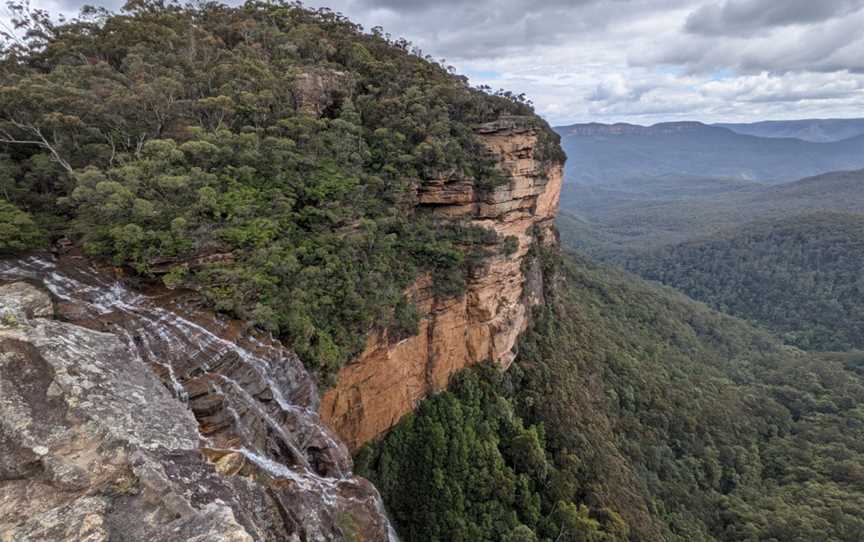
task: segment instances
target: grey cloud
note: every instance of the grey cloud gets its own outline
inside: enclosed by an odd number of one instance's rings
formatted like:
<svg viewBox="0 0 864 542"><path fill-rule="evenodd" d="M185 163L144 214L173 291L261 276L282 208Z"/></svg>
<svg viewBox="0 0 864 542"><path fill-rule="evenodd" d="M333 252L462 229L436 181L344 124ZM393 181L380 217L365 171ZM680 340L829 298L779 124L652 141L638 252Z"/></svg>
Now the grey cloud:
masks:
<svg viewBox="0 0 864 542"><path fill-rule="evenodd" d="M539 110L557 124L586 120L650 122L677 119L736 121L769 116L781 118L861 115L864 100L864 0L386 0L304 0L310 7L327 7L343 13L367 28L380 25L394 37L405 37L436 58L444 58L460 72L472 75L472 81L528 94ZM117 9L124 0L30 0L34 6L69 15L85 3L95 3ZM222 0L235 5L243 0Z"/></svg>
<svg viewBox="0 0 864 542"><path fill-rule="evenodd" d="M587 95L586 99L590 102L619 103L631 103L640 101L642 97L656 88L656 84L631 84L621 78L615 78L609 81L605 81L597 85L591 93Z"/></svg>
<svg viewBox="0 0 864 542"><path fill-rule="evenodd" d="M503 0L498 2L488 1L466 2L462 0L439 0L435 1L423 0L364 0L358 3L371 8L385 8L401 12L408 11L412 12L429 10L441 6L463 8L467 5L478 6L485 10L491 11L500 10L510 12L519 11L527 13L552 6L569 7L573 8L586 4L602 2L604 0L547 0L541 3L522 0Z"/></svg>
<svg viewBox="0 0 864 542"><path fill-rule="evenodd" d="M850 14L864 8L864 0L723 0L725 1L703 5L688 17L684 29L691 33L709 36L732 35L751 35L772 27L816 23Z"/></svg>
<svg viewBox="0 0 864 542"><path fill-rule="evenodd" d="M772 78L766 75L756 76L733 81L709 83L702 87L702 94L710 98L715 98L728 101L754 103L771 103L775 104L789 102L837 100L864 98L864 78L846 78L831 74L789 76L785 78Z"/></svg>
<svg viewBox="0 0 864 542"><path fill-rule="evenodd" d="M329 6L357 19L367 27L380 25L394 36L404 36L435 56L451 59L470 59L509 55L531 48L550 46L588 39L604 32L611 26L637 17L641 14L661 11L681 5L692 4L693 0L549 0L541 2L521 0L440 0L436 2L416 0L338 0Z"/></svg>
<svg viewBox="0 0 864 542"><path fill-rule="evenodd" d="M845 17L796 28L777 28L760 36L719 38L699 35L682 34L673 42L664 42L655 47L632 51L629 58L632 65L645 66L660 64L680 66L690 73L710 73L722 70L731 70L739 74L802 72L824 73L841 72L864 73L864 34L860 31L864 26L864 12L857 12Z"/></svg>

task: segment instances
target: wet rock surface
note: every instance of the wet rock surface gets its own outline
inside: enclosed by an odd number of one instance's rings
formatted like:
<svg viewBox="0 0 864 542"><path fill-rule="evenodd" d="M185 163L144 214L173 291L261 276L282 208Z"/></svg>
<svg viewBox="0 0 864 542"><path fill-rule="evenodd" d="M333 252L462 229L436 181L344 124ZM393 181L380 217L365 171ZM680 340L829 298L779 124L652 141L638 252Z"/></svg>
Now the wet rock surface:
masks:
<svg viewBox="0 0 864 542"><path fill-rule="evenodd" d="M352 463L346 449L318 419L316 386L297 358L277 342L238 323L197 309L194 297L161 290L138 293L75 258L34 257L0 263L0 541L251 541L386 540L394 538L375 487L351 474Z"/></svg>

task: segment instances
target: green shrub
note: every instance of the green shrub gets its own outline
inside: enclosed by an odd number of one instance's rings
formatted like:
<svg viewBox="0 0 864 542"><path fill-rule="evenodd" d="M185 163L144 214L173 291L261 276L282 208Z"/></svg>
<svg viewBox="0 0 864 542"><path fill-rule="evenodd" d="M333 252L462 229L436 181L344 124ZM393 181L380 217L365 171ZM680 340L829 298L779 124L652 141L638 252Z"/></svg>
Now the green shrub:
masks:
<svg viewBox="0 0 864 542"><path fill-rule="evenodd" d="M6 200L0 199L0 254L8 254L38 248L44 245L45 241L43 233L29 214L19 209Z"/></svg>

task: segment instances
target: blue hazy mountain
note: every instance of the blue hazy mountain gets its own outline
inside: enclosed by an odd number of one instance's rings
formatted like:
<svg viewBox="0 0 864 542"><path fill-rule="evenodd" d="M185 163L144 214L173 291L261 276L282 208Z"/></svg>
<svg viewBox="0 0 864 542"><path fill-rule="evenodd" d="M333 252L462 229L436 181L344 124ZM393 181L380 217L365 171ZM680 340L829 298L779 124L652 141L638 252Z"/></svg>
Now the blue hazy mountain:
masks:
<svg viewBox="0 0 864 542"><path fill-rule="evenodd" d="M752 123L717 123L712 126L728 128L739 134L772 138L794 138L812 142L833 142L864 135L864 119L859 118L855 119L812 119L756 122Z"/></svg>
<svg viewBox="0 0 864 542"><path fill-rule="evenodd" d="M644 126L629 124L577 124L555 128L562 138L562 144L569 157L566 168L566 181L599 186L604 186L628 179L669 176L686 176L726 178L776 184L832 171L864 168L864 135L831 142L813 142L794 138L760 137L738 133L728 128L695 122L676 122Z"/></svg>

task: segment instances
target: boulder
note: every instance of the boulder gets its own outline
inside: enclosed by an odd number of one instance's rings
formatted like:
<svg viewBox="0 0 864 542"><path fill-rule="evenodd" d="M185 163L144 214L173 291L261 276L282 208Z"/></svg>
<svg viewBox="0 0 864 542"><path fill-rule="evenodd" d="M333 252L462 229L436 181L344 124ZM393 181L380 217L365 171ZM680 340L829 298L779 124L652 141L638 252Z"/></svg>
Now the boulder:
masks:
<svg viewBox="0 0 864 542"><path fill-rule="evenodd" d="M50 295L46 292L26 282L19 281L10 283L0 286L0 326L6 324L7 326L19 320L26 320L36 317L51 317L54 313L54 307Z"/></svg>

